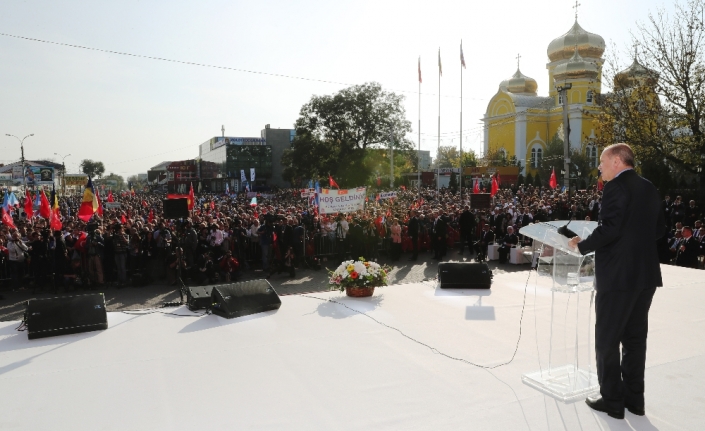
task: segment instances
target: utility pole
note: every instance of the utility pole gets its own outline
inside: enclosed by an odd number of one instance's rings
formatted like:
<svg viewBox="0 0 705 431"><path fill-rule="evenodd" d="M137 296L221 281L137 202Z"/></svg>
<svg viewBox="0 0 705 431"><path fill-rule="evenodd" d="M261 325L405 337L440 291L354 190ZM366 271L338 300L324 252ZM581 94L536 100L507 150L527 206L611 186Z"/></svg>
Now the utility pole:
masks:
<svg viewBox="0 0 705 431"><path fill-rule="evenodd" d="M562 100L563 114L564 138L564 177L563 182L568 192L568 196L570 199L570 140L569 142L570 129L568 113L567 96L567 90L569 90L573 87L571 83L565 83L561 86L557 86L556 88Z"/></svg>
<svg viewBox="0 0 705 431"><path fill-rule="evenodd" d="M18 137L14 135L8 134L6 134L6 136L11 137L15 137L20 142L21 148L21 155L22 173L23 181L25 192L26 194L27 186L26 182L25 161L24 154L23 143L25 139L31 136L34 136L34 134L30 134L21 139Z"/></svg>

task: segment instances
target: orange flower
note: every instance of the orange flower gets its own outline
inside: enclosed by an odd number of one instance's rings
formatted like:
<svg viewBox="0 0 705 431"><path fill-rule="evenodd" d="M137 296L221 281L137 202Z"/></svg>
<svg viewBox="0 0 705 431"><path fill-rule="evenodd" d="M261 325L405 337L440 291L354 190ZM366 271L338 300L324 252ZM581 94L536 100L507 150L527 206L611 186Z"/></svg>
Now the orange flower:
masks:
<svg viewBox="0 0 705 431"><path fill-rule="evenodd" d="M359 275L356 271L353 271L350 275L352 279L357 279Z"/></svg>

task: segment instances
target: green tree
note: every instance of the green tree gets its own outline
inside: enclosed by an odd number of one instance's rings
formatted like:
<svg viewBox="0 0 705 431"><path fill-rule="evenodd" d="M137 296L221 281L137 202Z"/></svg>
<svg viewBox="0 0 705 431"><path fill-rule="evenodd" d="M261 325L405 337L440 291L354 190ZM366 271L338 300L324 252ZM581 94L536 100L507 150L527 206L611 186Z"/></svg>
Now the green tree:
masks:
<svg viewBox="0 0 705 431"><path fill-rule="evenodd" d="M404 97L391 92L384 91L380 84L373 82L346 88L333 95L314 96L301 108L299 116L295 124L296 134L291 149L286 151L282 158L285 178L295 184L297 179L314 178L326 178L330 173L342 187L366 184L372 173L364 161L368 149L387 148L391 145L396 151L413 151L413 143L405 137L411 130L411 124L406 118L405 110L402 104Z"/></svg>
<svg viewBox="0 0 705 431"><path fill-rule="evenodd" d="M522 186L520 185L524 184L525 180L524 176L520 173L517 178L517 187Z"/></svg>
<svg viewBox="0 0 705 431"><path fill-rule="evenodd" d="M534 185L537 187L539 187L543 186L540 174L537 172L534 178Z"/></svg>
<svg viewBox="0 0 705 431"><path fill-rule="evenodd" d="M83 159L80 165L82 172L92 178L97 177L101 178L105 171L105 168L102 162L98 161L94 161L89 159Z"/></svg>
<svg viewBox="0 0 705 431"><path fill-rule="evenodd" d="M532 174L531 173L527 173L526 180L525 178L525 183L528 185L533 185L534 183L534 178Z"/></svg>
<svg viewBox="0 0 705 431"><path fill-rule="evenodd" d="M108 180L112 180L117 182L117 188L114 190L125 190L127 189L127 185L123 177L119 175L112 173L110 173L101 179L103 184L104 182ZM135 189L137 189L137 185L135 183Z"/></svg>

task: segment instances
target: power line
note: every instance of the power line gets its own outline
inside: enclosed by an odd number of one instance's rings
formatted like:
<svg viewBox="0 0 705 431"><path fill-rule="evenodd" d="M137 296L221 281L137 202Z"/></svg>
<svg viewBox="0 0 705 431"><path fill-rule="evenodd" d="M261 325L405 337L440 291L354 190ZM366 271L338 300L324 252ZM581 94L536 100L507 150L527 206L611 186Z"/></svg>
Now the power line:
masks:
<svg viewBox="0 0 705 431"><path fill-rule="evenodd" d="M343 82L312 78L260 71L217 65L181 60L172 59L161 57L130 53L86 46L53 41L16 35L4 33L0 33L0 36L35 42L86 50L139 58L147 59L200 67L219 69L259 75L313 82L349 86L356 85ZM438 94L432 93L421 93L417 91L401 90L392 90L397 92L426 96L438 96ZM461 96L444 95L440 97L459 99ZM471 100L485 101L487 99L471 98L465 97Z"/></svg>

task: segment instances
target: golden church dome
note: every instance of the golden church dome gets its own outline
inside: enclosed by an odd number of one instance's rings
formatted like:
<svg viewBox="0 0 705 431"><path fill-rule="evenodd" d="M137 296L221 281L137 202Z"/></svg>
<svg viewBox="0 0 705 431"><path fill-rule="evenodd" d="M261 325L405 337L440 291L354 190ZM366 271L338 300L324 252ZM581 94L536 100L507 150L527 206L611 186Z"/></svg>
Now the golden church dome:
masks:
<svg viewBox="0 0 705 431"><path fill-rule="evenodd" d="M614 84L616 88L622 87L622 88L635 86L634 85L638 82L646 83L650 81L654 81L658 79L658 73L655 72L648 69L639 63L637 58L635 58L632 64L626 69L616 74L614 80Z"/></svg>
<svg viewBox="0 0 705 431"><path fill-rule="evenodd" d="M576 18L575 23L571 29L563 35L553 40L548 46L547 53L550 60L554 61L571 58L575 49L576 45L581 56L585 58L601 58L605 50L605 41L601 36L586 31L579 25Z"/></svg>
<svg viewBox="0 0 705 431"><path fill-rule="evenodd" d="M579 50L573 49L573 55L569 61L562 63L555 67L553 76L555 81L562 81L568 79L595 79L598 75L599 72L598 67L594 61L585 60L579 53Z"/></svg>
<svg viewBox="0 0 705 431"><path fill-rule="evenodd" d="M527 94L536 95L537 87L537 83L535 79L525 76L518 68L514 75L500 83L500 89L515 94Z"/></svg>

